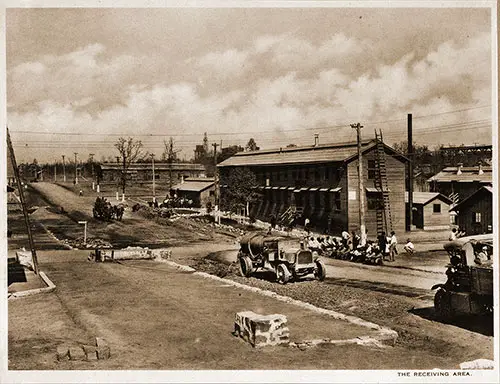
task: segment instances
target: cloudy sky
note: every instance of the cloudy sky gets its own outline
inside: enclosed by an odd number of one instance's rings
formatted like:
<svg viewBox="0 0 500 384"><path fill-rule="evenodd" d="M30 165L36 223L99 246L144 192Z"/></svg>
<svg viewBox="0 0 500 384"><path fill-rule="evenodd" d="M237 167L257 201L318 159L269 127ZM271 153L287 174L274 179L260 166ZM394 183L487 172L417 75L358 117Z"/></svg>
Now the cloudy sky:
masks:
<svg viewBox="0 0 500 384"><path fill-rule="evenodd" d="M164 139L172 137L184 156L189 159L206 131L210 142L245 145L252 136L261 148L274 148L291 144L313 144L314 133L319 133L321 143L355 140L355 132L348 124L361 122L363 137L373 137L375 129L381 129L388 144L405 139L407 113L413 113L414 141L419 144L490 144L492 128L492 56L491 13L489 8L307 8L214 8L109 9L6 9L7 120L19 161L54 161L77 152L85 160L93 152L97 160L116 154L112 144L121 136L132 136L143 141L145 149L161 157Z"/></svg>

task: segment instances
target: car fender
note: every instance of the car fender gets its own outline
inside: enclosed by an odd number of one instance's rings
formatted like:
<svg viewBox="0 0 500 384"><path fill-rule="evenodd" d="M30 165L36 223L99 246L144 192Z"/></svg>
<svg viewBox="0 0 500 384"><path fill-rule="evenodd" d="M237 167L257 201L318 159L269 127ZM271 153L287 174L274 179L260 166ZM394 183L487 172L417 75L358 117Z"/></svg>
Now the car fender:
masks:
<svg viewBox="0 0 500 384"><path fill-rule="evenodd" d="M436 290L434 289L440 288L444 289L445 284L444 286L444 284L436 284L432 286L431 290Z"/></svg>

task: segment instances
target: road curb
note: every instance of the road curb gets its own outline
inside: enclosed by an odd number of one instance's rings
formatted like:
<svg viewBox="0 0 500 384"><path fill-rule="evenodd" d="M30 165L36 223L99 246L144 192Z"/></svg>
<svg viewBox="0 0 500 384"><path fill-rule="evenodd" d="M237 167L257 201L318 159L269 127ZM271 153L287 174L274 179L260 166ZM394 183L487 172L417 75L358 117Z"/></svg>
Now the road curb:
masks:
<svg viewBox="0 0 500 384"><path fill-rule="evenodd" d="M207 278L227 284L269 297L276 299L283 302L295 305L299 307L313 311L317 313L324 314L338 320L346 321L350 323L377 331L377 334L373 336L364 336L348 340L327 340L311 341L314 345L323 343L336 344L346 343L357 344L379 344L394 346L398 336L397 332L393 330L354 316L346 315L339 312L318 307L308 303L277 294L275 292L254 287L239 283L229 279L222 278L203 272L195 272L192 274L205 278Z"/></svg>
<svg viewBox="0 0 500 384"><path fill-rule="evenodd" d="M24 291L16 292L9 294L8 298L18 298L23 297L30 296L41 293L46 293L54 291L56 287L53 283L47 276L45 273L40 271L39 275L42 280L47 286L47 287L42 288L38 288Z"/></svg>

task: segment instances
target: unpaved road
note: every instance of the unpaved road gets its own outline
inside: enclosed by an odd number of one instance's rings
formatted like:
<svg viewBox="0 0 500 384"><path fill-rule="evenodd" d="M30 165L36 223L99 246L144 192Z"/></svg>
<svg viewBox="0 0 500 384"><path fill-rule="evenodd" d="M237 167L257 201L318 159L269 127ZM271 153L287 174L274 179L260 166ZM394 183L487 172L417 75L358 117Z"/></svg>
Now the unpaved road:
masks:
<svg viewBox="0 0 500 384"><path fill-rule="evenodd" d="M328 277L324 282L304 281L283 286L276 284L266 275L246 279L239 276L233 266L203 259L208 253L228 249L227 255L234 251L236 245L233 238L221 235L187 220L174 225L165 225L128 212L122 223L105 224L92 222L89 229L93 235L116 240L124 239L158 246L157 238L162 237L164 246L177 245L173 253L174 259L182 263L193 265L200 269L222 274L227 278L253 286L270 290L326 308L358 316L370 321L387 326L399 332L398 351L388 359L367 359L371 369L396 367L401 368L421 366L430 369L429 360L435 363L433 367L446 368L456 367L461 362L480 358L493 359L492 319L485 318L468 318L458 319L452 324L442 324L435 319L432 307L432 292L429 288L435 282L443 281L444 277L439 275L377 266L361 266L336 260L328 260ZM80 300L81 306L66 310L71 318L84 318L81 327L88 328L93 323L84 315L95 305L106 307L117 313L111 324L119 329L129 320L119 317L119 303L108 297L96 305L86 301L87 294L94 297L92 275L82 279L75 270L73 263L64 263L62 259L57 269L59 276L68 275L72 283L81 280L77 288L67 284L67 293ZM93 202L94 198L81 198L61 187L40 182L37 189L47 195L47 200L54 204L62 203L71 216L88 214L88 202ZM351 356L353 365L345 361L346 366L358 368L365 367L365 360L356 358L352 359L352 351L345 347L340 351L335 351L334 355ZM315 363L317 368L328 367L321 359L332 360L331 352L324 351ZM29 344L18 345L18 357L26 353ZM199 241L203 241L193 248L180 245ZM137 293L141 291L141 284L132 284ZM135 296L131 299L131 306L141 298ZM38 222L44 223L44 217L37 217ZM68 220L67 216L61 215L61 220ZM123 282L131 278L124 275ZM55 272L54 266L46 265ZM16 306L22 306L21 302L16 302ZM50 261L57 264L57 258ZM141 279L147 279L147 272ZM159 305L151 301L151 306ZM153 369L161 367L153 364ZM199 298L191 298L194 302Z"/></svg>

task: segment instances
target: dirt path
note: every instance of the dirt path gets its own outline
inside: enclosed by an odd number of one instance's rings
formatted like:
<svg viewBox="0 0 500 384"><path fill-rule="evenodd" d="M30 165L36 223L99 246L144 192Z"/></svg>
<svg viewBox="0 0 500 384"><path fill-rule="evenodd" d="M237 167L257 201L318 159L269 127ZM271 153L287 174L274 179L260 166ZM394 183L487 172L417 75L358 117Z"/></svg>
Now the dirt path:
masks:
<svg viewBox="0 0 500 384"><path fill-rule="evenodd" d="M251 309L258 313L282 313L288 317L293 341L321 338L345 339L370 334L368 329L332 319L298 307L214 281L177 271L163 264L144 261L127 262L120 264L98 264L86 261L78 251L60 251L56 254L42 253L43 268L57 286L56 293L30 298L26 301L16 300L10 302L10 332L9 355L10 369L240 369L403 369L457 368L458 359L421 352L403 346L376 348L365 346L322 346L304 350L278 347L258 351L232 335L235 312ZM90 343L95 336L105 337L112 347L112 360L92 362L56 362L54 355L55 348L62 343ZM31 310L36 310L38 321L34 323L29 321Z"/></svg>
<svg viewBox="0 0 500 384"><path fill-rule="evenodd" d="M19 301L9 302L9 319L28 318L31 308L42 313L49 320L52 312L62 310L66 315L56 319L62 327L76 328L74 335L69 331L65 337L71 340L81 338L79 328L87 333L103 332L120 346L125 360L106 363L108 369L127 366L156 368L169 367L185 368L218 367L242 364L240 369L248 368L256 358L254 354L244 355L247 361L228 356L228 365L217 358L218 353L225 357L224 346L202 349L203 353L194 352L193 338L184 337L182 325L194 322L197 327L206 327L203 323L215 321L222 308L226 311L234 311L241 307L241 297L234 297L226 307L223 292L230 290L219 287L214 291L205 286L193 293L186 291L187 275L137 268L122 269L105 265L88 267L86 255L73 258L62 252L52 252L50 256L40 258L58 286L59 302L43 310L38 300L26 301L27 308ZM333 260L328 262L329 276L325 282L307 281L282 286L262 278L242 278L224 264L227 278L256 287L266 289L322 307L361 317L397 330L399 335L397 348L360 355L358 348L344 347L335 350L319 348L313 358L303 356L295 368L335 369L420 368L456 368L460 362L481 358L493 359L492 320L458 319L452 324L439 323L434 316L430 287L434 281L442 282L442 275L357 265ZM174 223L151 220L131 212L126 212L123 222L101 223L89 218L89 234L113 241L118 245L153 245L173 248L175 260L187 264L196 264L210 252L224 251L227 257L234 257L237 246L234 238L218 234L213 229L189 220L180 220ZM34 218L48 227L60 230L61 235L70 230L67 220L74 222L74 215L88 216L94 200L90 197L80 197L62 187L46 183L38 183L37 190L47 195L47 199L54 204L64 203L65 210L71 210L69 217L44 216L42 211ZM48 350L42 359L48 359L52 336L47 336L48 344L17 335L27 333L29 321L22 320L20 328L12 327L14 365L16 369L25 368L30 360L25 358L34 343ZM36 360L32 363L43 369L45 360ZM154 343L165 331L169 339ZM285 354L280 361L298 358ZM220 330L208 328L210 332L220 336ZM128 327L127 323L130 319L137 329ZM59 335L55 325L51 335ZM174 348L174 343L182 352L180 356ZM43 335L43 321L38 332Z"/></svg>

